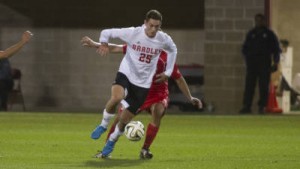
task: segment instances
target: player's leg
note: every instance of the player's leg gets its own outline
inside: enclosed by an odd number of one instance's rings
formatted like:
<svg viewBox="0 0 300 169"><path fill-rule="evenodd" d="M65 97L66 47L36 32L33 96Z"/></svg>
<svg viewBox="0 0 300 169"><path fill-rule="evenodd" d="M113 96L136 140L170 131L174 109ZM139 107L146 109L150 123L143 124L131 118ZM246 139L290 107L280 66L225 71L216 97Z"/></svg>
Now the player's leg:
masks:
<svg viewBox="0 0 300 169"><path fill-rule="evenodd" d="M246 76L245 80L245 84L243 100L243 107L239 112L239 113L244 114L251 113L251 108L254 95L255 91L255 89L257 78L257 70L256 70L252 68L247 68Z"/></svg>
<svg viewBox="0 0 300 169"><path fill-rule="evenodd" d="M124 109L122 105L121 104L119 105L118 114L115 118L113 123L110 128L109 133L108 131L107 137L105 141L105 142L109 139L110 135L114 132L115 128L118 123L120 119L121 114Z"/></svg>
<svg viewBox="0 0 300 169"><path fill-rule="evenodd" d="M97 139L106 131L110 121L114 116L115 111L117 106L125 96L125 90L130 84L130 83L126 76L123 74L119 72L118 72L115 80L115 84L112 87L111 92L111 96L108 102L107 103L105 108L103 112L103 117L100 125L97 126L92 133L91 136L92 139Z"/></svg>
<svg viewBox="0 0 300 169"><path fill-rule="evenodd" d="M139 87L132 84L131 84L128 91L128 95L122 102L122 103L126 109L121 113L120 119L118 125L116 126L114 131L110 136L106 144L102 150L100 154L96 155L96 157L101 158L99 157L104 158L109 157L109 156L113 150L116 142L117 142L119 137L123 134L125 127L133 118L138 112L139 107L141 106L146 98L149 89Z"/></svg>
<svg viewBox="0 0 300 169"><path fill-rule="evenodd" d="M118 124L116 126L114 131L110 136L108 140L108 141L112 141L116 142L121 135L123 134L126 124L127 124L134 118L135 114L134 114L128 110L126 109L124 109L120 116Z"/></svg>
<svg viewBox="0 0 300 169"><path fill-rule="evenodd" d="M162 102L160 102L155 104L153 105L155 106L151 107L152 123L155 127L159 128L160 124L161 124L161 120L165 113L166 107Z"/></svg>
<svg viewBox="0 0 300 169"><path fill-rule="evenodd" d="M121 113L120 119L118 123L115 128L114 132L111 134L110 134L109 138L106 143L104 147L100 153L95 156L98 158L105 158L109 157L113 150L115 145L119 138L123 133L126 125L128 123L132 120L135 115L126 109Z"/></svg>
<svg viewBox="0 0 300 169"><path fill-rule="evenodd" d="M146 136L143 146L140 153L140 158L143 159L150 159L154 156L153 155L150 151L150 149L149 149L155 138L159 130L159 125L160 127L161 120L164 115L166 108L163 103L159 102L152 105L150 109L151 110L152 120L148 125L147 127Z"/></svg>
<svg viewBox="0 0 300 169"><path fill-rule="evenodd" d="M267 104L269 91L270 80L271 74L270 69L264 69L260 72L258 81L259 87L259 96L258 107L259 107L258 111L260 114L264 114L264 109Z"/></svg>
<svg viewBox="0 0 300 169"><path fill-rule="evenodd" d="M112 88L112 94L110 100L107 102L106 107L103 112L103 117L100 125L97 126L92 133L91 136L92 139L97 139L106 131L110 121L114 116L114 112L117 106L123 98L124 96L124 89L122 86L118 85L113 85Z"/></svg>
<svg viewBox="0 0 300 169"><path fill-rule="evenodd" d="M107 103L105 108L108 113L110 114L114 114L116 110L117 106L125 96L125 91L123 86L116 84L112 86L111 93L111 97Z"/></svg>

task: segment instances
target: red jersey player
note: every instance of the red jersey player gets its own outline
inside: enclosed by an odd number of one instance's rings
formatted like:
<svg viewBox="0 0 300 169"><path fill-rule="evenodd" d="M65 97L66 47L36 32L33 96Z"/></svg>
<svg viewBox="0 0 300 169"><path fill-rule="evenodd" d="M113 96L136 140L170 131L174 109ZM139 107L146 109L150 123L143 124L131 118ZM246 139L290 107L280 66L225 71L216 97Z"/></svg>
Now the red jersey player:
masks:
<svg viewBox="0 0 300 169"><path fill-rule="evenodd" d="M152 121L148 125L146 133L146 137L140 154L140 158L145 159L151 159L153 156L149 149L156 136L158 132L162 117L163 117L168 106L168 98L169 94L168 87L168 83L167 81L159 83L156 82L157 77L154 76L150 89L145 102L139 109L139 112L146 111L150 113L152 117ZM178 69L177 65L175 63L173 71L170 77L175 80L179 88L192 104L196 105L200 108L202 107L202 103L199 99L192 97L186 82ZM156 75L161 73L165 71L166 66L167 54L163 51L162 51L158 61L156 71ZM109 44L110 52L116 53L121 52L126 53L126 45L122 46L113 44ZM88 37L83 37L82 40L82 45L90 47L97 47L98 43L94 42ZM109 132L107 138L109 138L110 134L113 133L115 127L119 120L120 115L122 111L119 111L118 115L115 120L111 127Z"/></svg>

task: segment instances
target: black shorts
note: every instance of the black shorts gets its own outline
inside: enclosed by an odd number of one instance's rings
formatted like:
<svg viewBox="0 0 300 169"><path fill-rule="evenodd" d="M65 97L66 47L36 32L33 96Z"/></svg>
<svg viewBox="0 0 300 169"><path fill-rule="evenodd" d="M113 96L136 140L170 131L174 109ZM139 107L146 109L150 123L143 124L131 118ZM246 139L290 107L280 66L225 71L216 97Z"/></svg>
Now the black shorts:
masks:
<svg viewBox="0 0 300 169"><path fill-rule="evenodd" d="M149 90L150 89L137 86L131 83L126 76L122 73L118 72L114 83L115 84L121 85L124 89L125 90L127 90L127 94L125 97L124 101L125 101L127 105L125 106L127 110L136 115L138 113L138 109L141 107L145 100L147 96Z"/></svg>

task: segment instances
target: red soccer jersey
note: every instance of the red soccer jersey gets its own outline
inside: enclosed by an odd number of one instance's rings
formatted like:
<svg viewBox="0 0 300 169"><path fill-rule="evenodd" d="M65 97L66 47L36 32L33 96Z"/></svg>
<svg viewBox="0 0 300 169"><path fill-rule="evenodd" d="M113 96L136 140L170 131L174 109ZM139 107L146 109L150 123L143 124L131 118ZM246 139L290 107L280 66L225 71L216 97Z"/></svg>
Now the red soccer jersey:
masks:
<svg viewBox="0 0 300 169"><path fill-rule="evenodd" d="M158 61L155 75L154 75L152 83L148 94L146 100L142 106L141 105L140 111L145 110L147 110L152 104L160 102L166 107L167 107L168 103L169 90L168 89L168 82L156 83L155 80L157 79L156 76L156 75L164 72L166 67L167 53L163 51L162 50L160 57ZM176 64L175 63L173 71L171 75L171 78L175 80L181 77L182 76Z"/></svg>
<svg viewBox="0 0 300 169"><path fill-rule="evenodd" d="M144 103L139 110L141 111L150 108L151 105L155 103L161 102L163 103L165 107L167 107L168 101L169 90L168 89L168 82L156 83L155 80L157 79L156 76L156 75L164 72L166 68L167 60L167 53L163 51L162 51L160 55L159 59L157 63L156 72L153 78L153 80L148 94L146 99ZM172 75L171 73L171 78L175 80L181 77L182 75L179 70L176 64L175 63L173 70ZM123 48L123 52L126 53L126 45L124 45Z"/></svg>

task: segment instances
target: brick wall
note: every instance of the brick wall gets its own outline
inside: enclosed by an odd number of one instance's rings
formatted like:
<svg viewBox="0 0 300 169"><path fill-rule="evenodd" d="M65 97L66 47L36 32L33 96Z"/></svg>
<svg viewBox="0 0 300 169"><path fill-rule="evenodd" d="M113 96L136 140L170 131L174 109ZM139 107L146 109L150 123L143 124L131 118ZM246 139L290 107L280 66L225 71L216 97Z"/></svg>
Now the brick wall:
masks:
<svg viewBox="0 0 300 169"><path fill-rule="evenodd" d="M0 8L4 15L0 15L0 19L5 26L1 26L0 31L0 49L4 49L19 41L22 33L26 30L30 30L35 34L31 41L21 51L10 59L12 66L20 68L23 74L22 85L27 111L102 111L103 107L110 96L110 89L121 60L122 55L110 55L106 57L101 57L95 53L95 49L89 49L83 48L80 44L80 39L85 35L89 36L95 40L99 38L100 29L45 28L37 28L32 26L32 21L28 18L21 15L13 10L6 7L0 4ZM203 64L203 48L204 30L164 30L172 37L178 48L178 64L189 64L194 63ZM119 41L112 41L116 43L122 43Z"/></svg>
<svg viewBox="0 0 300 169"><path fill-rule="evenodd" d="M87 35L95 39L98 38L100 30L92 29L32 28L30 19L22 16L16 17L14 22L6 19L6 16L1 15L0 20L5 20L10 27L0 27L0 49L5 48L19 40L22 31L30 29L35 35L31 42L21 51L15 57L11 58L12 65L21 69L23 73L23 89L25 97L25 101L29 111L98 111L103 108L110 94L110 87L120 62L122 56L118 55L112 55L104 58L97 55L94 50L83 49L80 45L80 40L82 36ZM205 32L201 30L173 30L169 29L164 31L170 34L177 45L179 52L177 62L179 64L185 64L196 63L205 65L205 97L207 101L212 101L216 106L217 113L234 113L240 108L244 83L244 65L240 51L241 44L244 38L245 32L253 26L253 17L255 13L264 11L263 1L259 0L207 0L205 3ZM21 19L23 23L15 27L11 23L18 23Z"/></svg>
<svg viewBox="0 0 300 169"><path fill-rule="evenodd" d="M242 104L242 96L244 85L245 68L241 53L241 45L244 39L246 32L254 25L253 18L257 12L264 13L264 1L258 0L210 0L205 2L205 40L204 47L205 55L204 59L205 65L205 97L209 102L213 102L216 107L216 113L223 114L232 114L237 113Z"/></svg>

